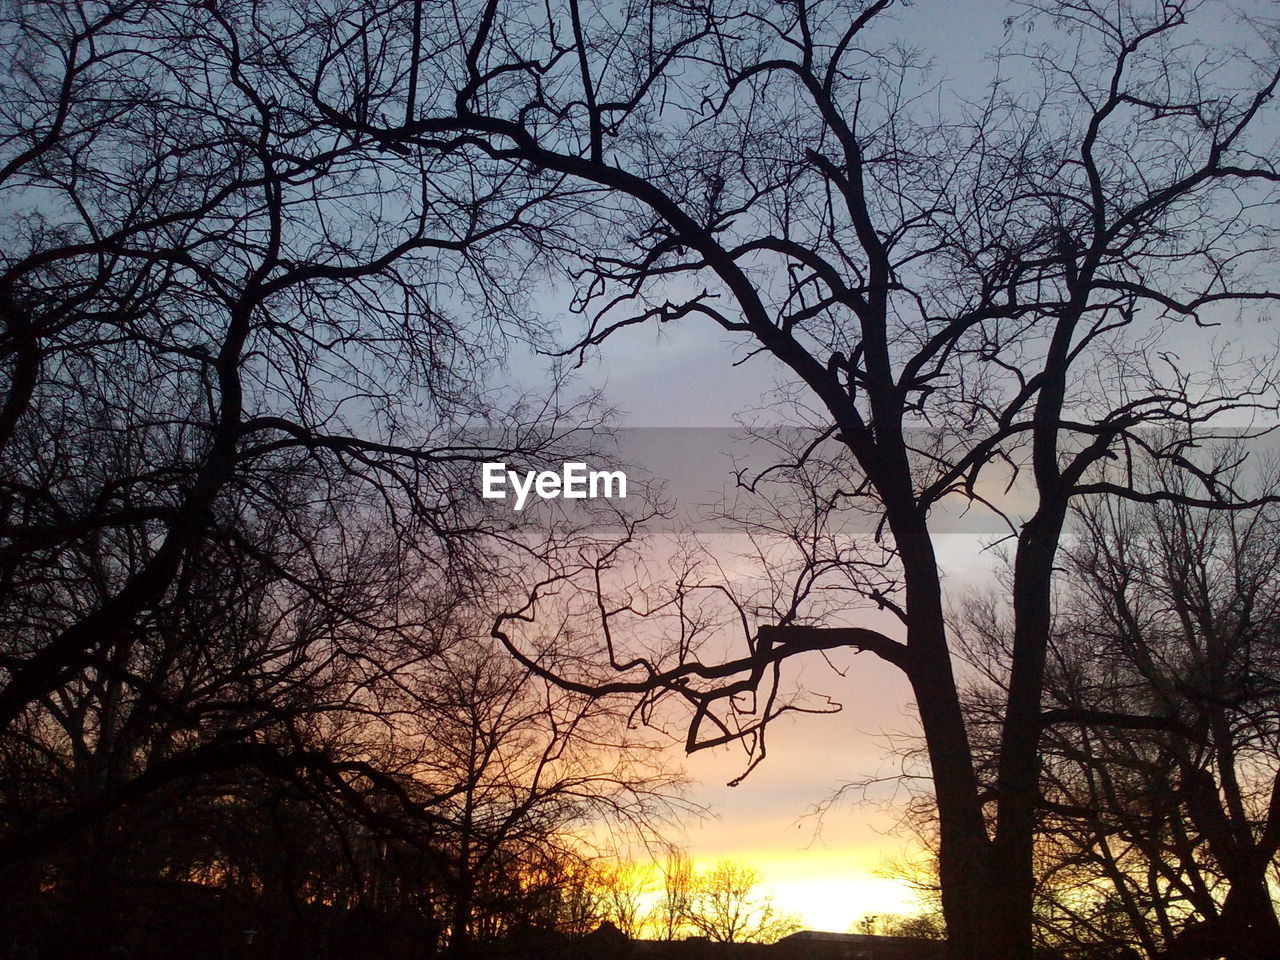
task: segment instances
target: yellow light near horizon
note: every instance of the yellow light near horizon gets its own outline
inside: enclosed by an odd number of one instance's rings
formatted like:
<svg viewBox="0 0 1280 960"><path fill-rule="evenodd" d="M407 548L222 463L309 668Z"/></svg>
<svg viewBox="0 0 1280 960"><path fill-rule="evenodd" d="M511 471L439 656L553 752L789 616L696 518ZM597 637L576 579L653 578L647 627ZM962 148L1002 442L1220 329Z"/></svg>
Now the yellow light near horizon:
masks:
<svg viewBox="0 0 1280 960"><path fill-rule="evenodd" d="M866 916L893 914L912 915L921 912L923 908L912 888L903 881L886 878L841 876L781 882L767 884L779 910L798 916L804 929L834 932L847 932Z"/></svg>
<svg viewBox="0 0 1280 960"><path fill-rule="evenodd" d="M739 860L758 870L763 878L759 893L772 896L778 911L796 916L804 929L846 933L866 916L896 914L908 916L924 912L927 908L912 885L905 880L881 875L877 872L883 864L881 851L872 847L840 850L743 851L728 858ZM693 862L696 870L709 870L721 857L707 858L699 857Z"/></svg>

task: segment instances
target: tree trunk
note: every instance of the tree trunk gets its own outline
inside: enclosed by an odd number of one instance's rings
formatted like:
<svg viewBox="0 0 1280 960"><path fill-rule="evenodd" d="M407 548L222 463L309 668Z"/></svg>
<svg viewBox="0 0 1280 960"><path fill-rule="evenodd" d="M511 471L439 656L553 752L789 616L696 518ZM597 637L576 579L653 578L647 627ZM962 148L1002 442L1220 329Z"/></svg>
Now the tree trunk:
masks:
<svg viewBox="0 0 1280 960"><path fill-rule="evenodd" d="M931 542L924 531L912 536L896 535L907 579L909 676L918 707L930 761L939 820L939 877L948 935L948 956L953 960L1026 960L1030 957L1032 868L1029 851L1031 832L1027 832L1026 854L1012 859L1009 844L997 844L990 840L947 642L941 588Z"/></svg>

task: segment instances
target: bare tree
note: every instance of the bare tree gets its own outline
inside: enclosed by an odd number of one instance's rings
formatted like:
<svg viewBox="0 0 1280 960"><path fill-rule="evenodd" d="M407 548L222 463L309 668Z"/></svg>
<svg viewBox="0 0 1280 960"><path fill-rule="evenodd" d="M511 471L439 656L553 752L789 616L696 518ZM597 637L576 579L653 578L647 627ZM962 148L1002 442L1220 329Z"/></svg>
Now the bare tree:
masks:
<svg viewBox="0 0 1280 960"><path fill-rule="evenodd" d="M1059 818L1083 814L1085 824L1070 833L1115 886L1115 898L1127 908L1149 952L1172 957L1257 956L1280 953L1280 933L1269 888L1280 840L1276 818L1280 784L1280 743L1277 739L1276 692L1280 677L1276 629L1280 601L1273 586L1280 566L1273 509L1223 515L1174 503L1142 507L1113 503L1095 505L1081 514L1081 536L1063 556L1074 591L1065 596L1052 652L1050 721L1064 710L1123 716L1137 711L1151 718L1149 731L1055 727L1048 741Z"/></svg>
<svg viewBox="0 0 1280 960"><path fill-rule="evenodd" d="M911 53L892 42L891 2L722 5L710 2L593 9L572 0L542 9L459 4L435 36L457 67L446 83L404 90L405 110L358 111L330 102L350 133L411 151L448 149L579 190L542 206L542 249L566 260L588 328L577 347L590 351L620 328L642 322L708 321L783 364L818 415L818 432L843 448L847 474L833 508L858 502L877 517L875 548L885 554L861 598L899 617L906 638L866 627L818 624L806 602L816 589L791 590L771 624L739 612L740 654L698 660L699 629L682 630L665 651L620 649L620 616L602 625L602 661L624 675L607 681L596 670L566 678L521 627L536 614L536 602L499 622L494 630L527 665L599 693L672 694L691 705L690 748L758 734L775 709L785 659L837 647L872 652L907 673L920 711L941 820L941 881L951 947L957 958L1022 958L1029 955L1042 702L1055 561L1069 505L1078 497L1103 494L1231 507L1241 502L1212 465L1196 467L1182 455L1228 412L1272 407L1274 376L1268 363L1178 362L1174 346L1182 327L1212 322L1243 304L1272 301L1268 207L1277 175L1264 125L1278 75L1270 30L1258 17L1241 54L1195 40L1208 6L1036 2L1016 10L1002 55L987 98L944 100L942 117ZM930 515L951 499L979 506L1012 481L1021 505L1004 518L1016 543L1011 590L1014 626L998 751L994 818L988 818L953 671ZM1096 478L1091 468L1106 459L1182 464L1194 484L1167 491ZM848 574L847 564L814 554L804 568ZM1145 427L1176 426L1174 442L1153 444ZM586 245L555 228L567 211Z"/></svg>
<svg viewBox="0 0 1280 960"><path fill-rule="evenodd" d="M622 705L558 691L494 654L491 641L451 635L465 628L458 611L437 610L436 634L422 634L408 661L365 646L357 659L342 652L359 641L324 611L260 586L249 569L236 581L220 569L176 611L114 659L134 681L93 674L60 690L45 710L28 712L0 748L0 816L6 864L26 869L4 886L11 903L43 902L41 923L20 911L0 925L0 937L31 925L57 926L63 944L95 945L121 926L129 901L156 882L198 882L292 914L319 903L372 915L405 912L429 928L432 943L462 953L470 940L494 938L535 917L576 931L587 904L574 891L603 906L591 866L589 832L603 827L649 841L680 811L680 778L666 769L656 744L631 731ZM152 683L165 689L173 717L140 687Z"/></svg>
<svg viewBox="0 0 1280 960"><path fill-rule="evenodd" d="M609 830L645 843L660 839L660 832L680 810L681 776L666 769L660 743L629 728L626 705L565 692L498 656L488 643L476 643L469 649L453 650L425 673L405 713L405 728L390 731L397 751L416 741L423 752L406 765L434 798L429 843L442 854L452 912L448 924L452 945L460 950L478 926L481 933L501 932L484 928L490 917L500 922L520 913L523 896L511 888L540 873L547 875L534 886L548 889L575 920L557 914L556 926L582 934L629 900L610 897L585 838L591 830ZM635 925L634 904L630 916L619 914L615 922Z"/></svg>
<svg viewBox="0 0 1280 960"><path fill-rule="evenodd" d="M1037 862L1037 922L1044 941L1106 957L1123 948L1158 957L1260 956L1276 951L1276 919L1268 888L1276 854L1270 843L1280 748L1275 739L1275 572L1277 563L1274 504L1246 511L1217 511L1174 499L1146 504L1103 498L1074 508L1075 527L1062 553L1063 580L1057 592L1045 690L1041 812ZM985 783L993 785L1011 628L1007 602L995 591L969 600L954 627L967 660L983 678L964 697ZM1235 478L1236 487L1272 489L1275 481ZM1170 475L1163 485L1176 491L1180 479ZM1232 444L1229 457L1239 463L1239 448Z"/></svg>
<svg viewBox="0 0 1280 960"><path fill-rule="evenodd" d="M617 704L565 693L477 651L477 628L526 562L548 565L574 532L539 530L477 504L479 461L565 456L567 434L599 424L596 410L556 394L525 404L498 383L507 343L541 335L523 301L530 279L508 252L508 233L520 234L524 202L514 180L498 191L473 156L395 152L332 121L330 101L362 116L373 86L397 78L409 49L391 29L386 44L370 42L378 21L295 3L84 2L7 5L0 12L0 212L7 233L0 259L0 845L6 894L115 896L137 879L196 877L371 910L412 902L458 943L538 859L569 849L584 819L609 816L645 829L669 813L677 780L657 767ZM588 735L615 754L607 765L577 739ZM150 814L167 848L144 830Z"/></svg>
<svg viewBox="0 0 1280 960"><path fill-rule="evenodd" d="M658 939L668 941L677 939L685 927L687 917L690 911L693 881L693 865L686 851L672 848L660 866L661 884L659 895L648 922Z"/></svg>
<svg viewBox="0 0 1280 960"><path fill-rule="evenodd" d="M597 867L598 882L602 891L606 918L626 937L633 940L641 937L648 918L644 910L645 895L651 886L652 871L644 865L630 860L614 859Z"/></svg>
<svg viewBox="0 0 1280 960"><path fill-rule="evenodd" d="M702 935L716 942L729 943L771 943L800 928L796 918L778 912L771 898L756 892L763 878L758 870L743 862L723 860L707 871L694 874L685 921Z"/></svg>

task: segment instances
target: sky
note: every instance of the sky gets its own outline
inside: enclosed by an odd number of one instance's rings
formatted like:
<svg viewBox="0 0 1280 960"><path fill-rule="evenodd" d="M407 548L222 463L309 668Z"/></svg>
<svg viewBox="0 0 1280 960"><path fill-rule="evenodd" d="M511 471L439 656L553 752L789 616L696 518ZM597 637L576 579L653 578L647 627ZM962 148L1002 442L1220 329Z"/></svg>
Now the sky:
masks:
<svg viewBox="0 0 1280 960"><path fill-rule="evenodd" d="M707 817L688 819L681 840L696 865L705 870L721 859L738 859L762 871L764 893L805 928L844 932L869 915L912 914L929 908L901 875L903 867L923 854L900 820L912 786L895 777L902 761L895 748L914 743L919 730L909 685L900 671L869 654L841 653L831 663L817 656L789 665L796 683L842 704L839 713L779 718L769 732L769 756L740 785L730 786L747 763L739 749L727 748L685 756L674 739L670 751L694 781L688 798L707 809ZM577 375L583 388L596 389L617 412L617 427L701 431L698 437L683 433L693 459L708 464L710 477L698 475L710 500L731 476L730 465L710 442L742 417L767 410L773 390L789 378L779 364L706 320L623 328L587 358ZM937 80L962 96L980 97L988 68L983 55L1006 37L1005 19L1015 5L985 0L914 0L896 13L902 41L928 51L935 61ZM935 544L950 601L990 585L996 557L989 547L996 530L939 533ZM575 323L558 305L568 300L568 291L548 289L537 307L554 319L558 314L571 341ZM526 372L528 392L538 394L542 370L533 358L516 357L510 367ZM887 616L848 612L848 620L894 633L899 629ZM743 548L741 534L709 534L713 549L726 555ZM839 791L864 777L875 781L865 790ZM838 795L821 816L816 812Z"/></svg>

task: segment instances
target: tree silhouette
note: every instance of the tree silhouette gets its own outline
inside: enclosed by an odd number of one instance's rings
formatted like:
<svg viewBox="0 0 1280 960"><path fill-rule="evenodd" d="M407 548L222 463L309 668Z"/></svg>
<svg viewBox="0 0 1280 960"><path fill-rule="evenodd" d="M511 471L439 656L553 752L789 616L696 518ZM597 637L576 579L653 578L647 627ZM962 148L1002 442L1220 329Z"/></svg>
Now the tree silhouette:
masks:
<svg viewBox="0 0 1280 960"><path fill-rule="evenodd" d="M407 155L333 125L327 101L366 118L364 85L408 48L348 41L346 12L302 5L88 0L10 5L0 12L0 213L7 237L0 255L0 849L6 903L59 905L49 924L68 952L112 947L92 925L145 882L201 877L288 901L383 909L416 901L439 935L460 938L473 913L498 908L460 893L475 866L457 837L486 845L489 887L516 887L529 861L563 850L589 810L645 828L666 814L674 780L655 766L614 705L564 694L474 652L492 606L527 562L546 563L575 532L540 530L478 504L476 473L484 459L578 459L599 412L556 393L525 404L498 383L507 344L541 335L524 301L531 282L509 255L507 231L520 231L522 202L459 154ZM488 765L461 766L449 755L447 703L483 721L485 703L440 697L445 667L473 672L473 696L505 694L518 719L494 734ZM573 738L589 734L618 757L607 770L591 769ZM456 810L462 787L487 789L485 816ZM84 942L68 942L76 924L91 930Z"/></svg>
<svg viewBox="0 0 1280 960"><path fill-rule="evenodd" d="M704 936L719 943L773 942L798 929L799 925L795 918L777 912L770 898L756 893L763 878L758 870L744 863L724 859L709 870L694 875L685 922Z"/></svg>
<svg viewBox="0 0 1280 960"><path fill-rule="evenodd" d="M621 605L602 611L600 661L623 675L609 680L593 669L566 675L524 627L550 583L494 629L518 658L577 689L677 697L691 705L691 748L757 734L777 709L784 660L837 647L871 652L902 669L911 682L923 726L940 817L942 898L955 957L1021 958L1029 955L1044 683L1055 559L1072 500L1103 494L1231 508L1241 502L1218 468L1185 456L1230 414L1274 407L1274 372L1265 356L1178 359L1182 331L1274 300L1267 213L1277 175L1264 123L1278 78L1267 28L1257 18L1240 54L1195 39L1209 8L1189 2L1147 7L1073 2L1028 4L1008 23L1009 36L987 97L936 100L912 53L891 41L890 3L656 3L612 11L572 1L544 9L460 4L434 35L451 58L430 87L384 89L377 113L330 106L350 133L412 151L445 149L504 165L513 181L545 183L553 198L535 208L543 255L562 259L587 328L576 348L585 353L634 323L708 321L783 364L847 466L831 507L859 506L876 516L873 575L864 578L841 557L812 556L776 622L757 622L739 609L740 654L698 654L702 623L678 630L667 651L622 649ZM953 670L930 515L952 500L990 507L1016 541L1011 592L1014 622L994 793L981 790ZM816 623L807 602L819 585L828 570L901 621L903 637L864 627ZM1191 480L1173 490L1132 486L1125 468L1149 460L1179 466ZM1020 499L1010 508L992 499L1010 483ZM682 580L679 590L705 596L711 585ZM1150 425L1168 427L1173 441L1152 441ZM1103 479L1096 467L1112 460L1124 466Z"/></svg>
<svg viewBox="0 0 1280 960"><path fill-rule="evenodd" d="M1070 581L1078 587L1062 599L1053 643L1047 714L1144 714L1153 719L1149 730L1054 724L1048 737L1049 816L1068 856L1083 857L1110 882L1128 926L1148 952L1170 957L1259 956L1280 952L1280 931L1267 880L1280 844L1276 820L1280 775L1276 709L1276 545L1273 508L1225 515L1173 503L1137 506L1108 502L1090 505L1082 516L1081 535L1063 554Z"/></svg>

